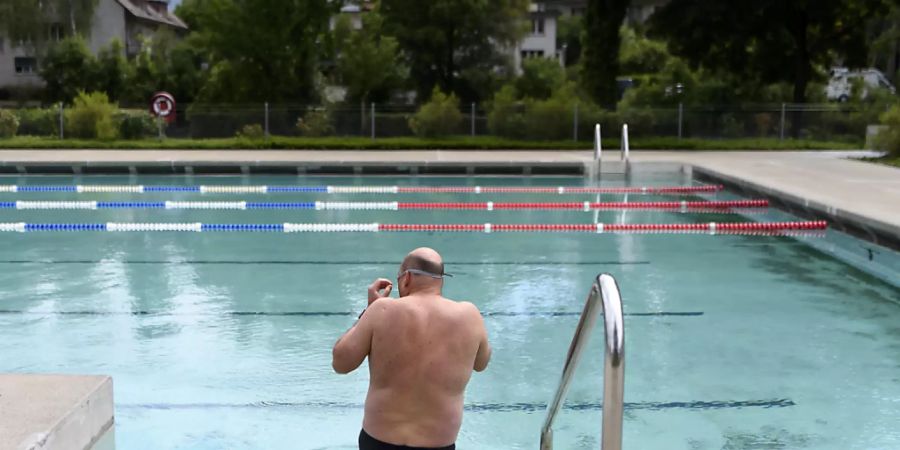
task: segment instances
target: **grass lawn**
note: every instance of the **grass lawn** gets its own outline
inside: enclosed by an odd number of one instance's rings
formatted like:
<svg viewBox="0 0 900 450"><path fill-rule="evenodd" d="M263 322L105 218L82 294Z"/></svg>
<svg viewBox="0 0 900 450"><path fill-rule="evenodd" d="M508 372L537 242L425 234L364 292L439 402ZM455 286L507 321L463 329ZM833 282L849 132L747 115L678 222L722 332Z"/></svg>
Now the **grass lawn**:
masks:
<svg viewBox="0 0 900 450"><path fill-rule="evenodd" d="M171 139L115 140L111 141L93 140L59 139L43 137L22 136L9 139L0 139L0 149L188 149L208 150L231 149L237 150L258 149L290 149L323 150L353 149L368 150L418 150L425 149L472 150L588 150L592 148L592 142L554 141L523 141L486 136L480 137L460 137L431 139L411 137L373 139L357 137L335 137L311 138L274 136L268 139L229 138L215 139ZM630 147L634 150L846 150L863 148L861 143L805 140L751 139L725 139L721 140L658 138L632 138ZM618 149L620 144L618 139L603 139L604 149Z"/></svg>
<svg viewBox="0 0 900 450"><path fill-rule="evenodd" d="M880 158L864 158L863 160L868 162L872 162L885 165L896 167L900 168L900 156L890 157L892 156L885 156Z"/></svg>

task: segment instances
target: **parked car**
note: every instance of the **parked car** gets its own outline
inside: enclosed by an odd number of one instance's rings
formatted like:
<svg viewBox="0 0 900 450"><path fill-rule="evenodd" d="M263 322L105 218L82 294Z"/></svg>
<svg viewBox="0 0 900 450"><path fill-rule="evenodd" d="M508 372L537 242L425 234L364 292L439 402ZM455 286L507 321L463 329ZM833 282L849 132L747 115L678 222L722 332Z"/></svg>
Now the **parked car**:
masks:
<svg viewBox="0 0 900 450"><path fill-rule="evenodd" d="M869 89L888 89L892 94L896 94L896 89L881 71L872 68L852 71L846 68L836 67L830 70L831 77L826 88L826 95L829 101L847 102L851 97L853 93L853 86L857 79L862 83L862 92L859 94L864 98L868 95Z"/></svg>

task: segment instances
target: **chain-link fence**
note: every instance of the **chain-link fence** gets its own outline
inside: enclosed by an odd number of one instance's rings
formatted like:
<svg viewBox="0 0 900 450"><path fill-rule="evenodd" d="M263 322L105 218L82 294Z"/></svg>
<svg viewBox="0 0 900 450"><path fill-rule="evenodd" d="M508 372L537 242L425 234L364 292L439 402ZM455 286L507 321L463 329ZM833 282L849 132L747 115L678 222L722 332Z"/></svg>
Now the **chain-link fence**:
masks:
<svg viewBox="0 0 900 450"><path fill-rule="evenodd" d="M564 104L518 103L503 108L475 103L464 105L455 113L439 117L451 136L494 136L517 139L591 141L594 124L601 124L605 137L617 137L622 124L628 123L633 138L651 137L717 139L753 138L786 139L793 138L863 142L868 125L877 124L882 109L843 104L797 104L718 106L679 105L656 108L634 108L609 111ZM119 108L113 119L117 137L124 139L158 137L193 139L224 138L244 135L250 137L268 136L351 137L381 138L415 136L411 121L418 111L417 106L373 103L337 106L274 104L262 103L256 104L179 104L170 123L159 124L151 119L144 106L126 105ZM69 108L56 105L42 108L4 108L18 119L17 135L65 138L84 137Z"/></svg>

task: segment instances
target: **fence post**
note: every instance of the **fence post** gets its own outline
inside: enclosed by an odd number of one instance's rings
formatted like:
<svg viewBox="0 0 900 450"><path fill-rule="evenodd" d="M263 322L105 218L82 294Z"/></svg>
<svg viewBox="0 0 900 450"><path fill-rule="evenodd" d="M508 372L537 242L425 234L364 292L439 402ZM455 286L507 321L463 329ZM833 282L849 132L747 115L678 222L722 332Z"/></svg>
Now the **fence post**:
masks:
<svg viewBox="0 0 900 450"><path fill-rule="evenodd" d="M470 116L471 122L471 136L475 137L476 133L476 116L475 118L476 110L476 103L472 101L471 106Z"/></svg>
<svg viewBox="0 0 900 450"><path fill-rule="evenodd" d="M371 139L375 139L376 135L376 131L375 110L375 104L373 101L371 104Z"/></svg>
<svg viewBox="0 0 900 450"><path fill-rule="evenodd" d="M575 103L574 107L573 116L573 139L576 143L578 140L578 120L579 108L578 103Z"/></svg>
<svg viewBox="0 0 900 450"><path fill-rule="evenodd" d="M59 136L60 140L64 139L64 107L63 102L59 102L59 118L58 116L59 123Z"/></svg>
<svg viewBox="0 0 900 450"><path fill-rule="evenodd" d="M678 110L678 139L681 140L683 136L683 103L679 101Z"/></svg>
<svg viewBox="0 0 900 450"><path fill-rule="evenodd" d="M270 136L269 121L269 103L265 101L264 107L265 111L264 116L264 124L265 138L269 138Z"/></svg>
<svg viewBox="0 0 900 450"><path fill-rule="evenodd" d="M785 135L786 115L786 103L782 103L781 107L780 130L780 140L784 140Z"/></svg>

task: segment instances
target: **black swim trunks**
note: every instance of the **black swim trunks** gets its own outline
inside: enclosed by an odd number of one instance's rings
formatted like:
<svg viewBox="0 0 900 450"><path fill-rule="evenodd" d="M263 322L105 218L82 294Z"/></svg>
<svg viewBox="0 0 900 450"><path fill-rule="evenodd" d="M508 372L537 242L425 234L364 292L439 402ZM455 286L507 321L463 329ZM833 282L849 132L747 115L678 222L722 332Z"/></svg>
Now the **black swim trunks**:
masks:
<svg viewBox="0 0 900 450"><path fill-rule="evenodd" d="M443 447L413 447L389 444L378 440L369 435L365 430L361 430L359 437L359 449L362 450L455 450L455 444Z"/></svg>

